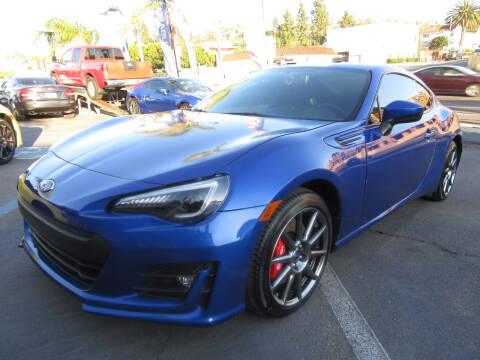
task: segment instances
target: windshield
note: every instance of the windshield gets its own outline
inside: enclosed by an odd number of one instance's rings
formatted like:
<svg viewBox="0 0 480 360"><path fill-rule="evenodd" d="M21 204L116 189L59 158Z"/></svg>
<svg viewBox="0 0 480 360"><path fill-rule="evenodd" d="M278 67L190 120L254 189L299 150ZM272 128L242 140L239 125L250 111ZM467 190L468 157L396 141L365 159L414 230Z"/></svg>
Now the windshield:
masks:
<svg viewBox="0 0 480 360"><path fill-rule="evenodd" d="M194 110L209 112L298 119L317 120L346 121L354 119L362 102L370 82L370 72L363 70L324 67L326 68L285 68L263 71L248 79L223 89L199 104Z"/></svg>
<svg viewBox="0 0 480 360"><path fill-rule="evenodd" d="M54 79L50 78L21 78L17 79L17 81L19 84L26 85L52 85L56 84L56 81Z"/></svg>
<svg viewBox="0 0 480 360"><path fill-rule="evenodd" d="M188 79L177 79L173 80L167 80L173 92L180 93L191 93L208 92L212 91L207 86L197 81L192 80Z"/></svg>

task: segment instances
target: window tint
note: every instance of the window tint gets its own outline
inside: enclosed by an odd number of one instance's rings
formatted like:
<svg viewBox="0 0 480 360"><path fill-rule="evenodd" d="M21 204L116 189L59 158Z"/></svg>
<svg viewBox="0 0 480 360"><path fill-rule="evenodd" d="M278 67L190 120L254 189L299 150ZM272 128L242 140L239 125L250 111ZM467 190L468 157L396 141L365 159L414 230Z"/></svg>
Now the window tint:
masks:
<svg viewBox="0 0 480 360"><path fill-rule="evenodd" d="M346 121L354 119L363 100L370 81L370 75L369 71L340 68L327 67L323 68L285 68L266 70L245 80L221 90L201 103L197 108L207 112L254 115L272 117L313 120Z"/></svg>
<svg viewBox="0 0 480 360"><path fill-rule="evenodd" d="M172 80L168 80L168 82L173 92L182 93L210 92L211 91L208 87L201 83L197 81L189 79L170 79Z"/></svg>
<svg viewBox="0 0 480 360"><path fill-rule="evenodd" d="M51 85L56 84L56 81L54 79L50 78L18 78L17 80L19 84L24 85Z"/></svg>
<svg viewBox="0 0 480 360"><path fill-rule="evenodd" d="M115 59L119 60L123 60L124 58L123 54L121 50L117 48L115 48L114 51L114 55Z"/></svg>
<svg viewBox="0 0 480 360"><path fill-rule="evenodd" d="M429 68L431 69L427 69L420 72L419 73L423 75L438 76L443 72L442 68Z"/></svg>
<svg viewBox="0 0 480 360"><path fill-rule="evenodd" d="M75 48L73 51L73 62L77 63L80 59L81 48Z"/></svg>
<svg viewBox="0 0 480 360"><path fill-rule="evenodd" d="M427 110L430 108L432 99L428 91L424 87L414 80L406 76L395 74L387 74L382 79L378 93L378 107L375 107L375 104L370 117L370 123L376 123L379 116L383 115L383 111L386 106L391 103L398 100L411 101L423 105Z"/></svg>
<svg viewBox="0 0 480 360"><path fill-rule="evenodd" d="M88 48L85 54L85 59L87 59L94 60L95 58L95 49L93 48Z"/></svg>
<svg viewBox="0 0 480 360"><path fill-rule="evenodd" d="M72 50L71 49L67 50L63 55L62 58L62 62L64 63L71 62L72 60Z"/></svg>
<svg viewBox="0 0 480 360"><path fill-rule="evenodd" d="M164 89L168 91L164 81L159 79L152 79L154 80L147 81L144 86L147 89L155 91L155 90Z"/></svg>
<svg viewBox="0 0 480 360"><path fill-rule="evenodd" d="M442 74L444 76L462 76L463 74L463 73L455 69L449 68L445 68Z"/></svg>

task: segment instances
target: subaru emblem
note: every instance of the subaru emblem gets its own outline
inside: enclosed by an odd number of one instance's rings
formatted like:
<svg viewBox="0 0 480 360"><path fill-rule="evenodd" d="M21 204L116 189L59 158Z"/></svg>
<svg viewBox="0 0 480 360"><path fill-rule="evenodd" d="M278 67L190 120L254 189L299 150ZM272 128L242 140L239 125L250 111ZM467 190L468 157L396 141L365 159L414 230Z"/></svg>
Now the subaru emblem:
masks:
<svg viewBox="0 0 480 360"><path fill-rule="evenodd" d="M46 192L52 191L55 187L55 183L54 180L50 179L44 179L46 180L42 180L39 184L39 189L40 191L45 193Z"/></svg>

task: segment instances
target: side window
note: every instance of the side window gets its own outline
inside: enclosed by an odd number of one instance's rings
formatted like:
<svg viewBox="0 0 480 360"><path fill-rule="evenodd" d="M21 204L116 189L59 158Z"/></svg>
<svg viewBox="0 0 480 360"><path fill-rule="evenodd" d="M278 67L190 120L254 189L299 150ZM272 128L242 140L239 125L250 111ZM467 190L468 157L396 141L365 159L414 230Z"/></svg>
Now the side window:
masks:
<svg viewBox="0 0 480 360"><path fill-rule="evenodd" d="M369 124L376 124L381 122L381 110L379 106L378 99L378 97L376 97L375 100L369 119Z"/></svg>
<svg viewBox="0 0 480 360"><path fill-rule="evenodd" d="M431 105L431 98L427 90L413 79L399 74L386 74L382 80L377 95L378 105L374 106L369 120L369 124L376 123L377 117L381 118L384 108L392 102L400 100L416 102L424 106L427 110Z"/></svg>
<svg viewBox="0 0 480 360"><path fill-rule="evenodd" d="M170 92L169 91L164 81L159 79L155 79L148 82L149 86L149 89L153 91L157 91L163 89L168 92Z"/></svg>
<svg viewBox="0 0 480 360"><path fill-rule="evenodd" d="M62 61L63 63L67 63L72 61L72 50L70 49L68 50L64 53L62 57Z"/></svg>
<svg viewBox="0 0 480 360"><path fill-rule="evenodd" d="M85 53L85 59L92 60L94 60L96 58L95 55L95 49L93 48L88 48Z"/></svg>
<svg viewBox="0 0 480 360"><path fill-rule="evenodd" d="M443 76L455 77L456 76L463 76L463 74L459 71L455 69L445 69L444 73L443 71Z"/></svg>
<svg viewBox="0 0 480 360"><path fill-rule="evenodd" d="M72 58L74 63L75 63L79 62L80 58L81 48L75 48L73 51L73 58Z"/></svg>
<svg viewBox="0 0 480 360"><path fill-rule="evenodd" d="M118 60L124 60L124 58L123 54L121 50L117 48L115 48L114 51L114 58Z"/></svg>

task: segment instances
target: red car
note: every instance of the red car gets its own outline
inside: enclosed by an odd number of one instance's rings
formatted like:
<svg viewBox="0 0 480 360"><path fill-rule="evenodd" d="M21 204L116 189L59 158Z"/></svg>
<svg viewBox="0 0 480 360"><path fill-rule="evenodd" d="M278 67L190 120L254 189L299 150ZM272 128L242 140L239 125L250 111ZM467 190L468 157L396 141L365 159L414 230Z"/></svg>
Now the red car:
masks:
<svg viewBox="0 0 480 360"><path fill-rule="evenodd" d="M480 74L468 68L460 66L432 66L414 72L414 74L426 83L434 93L447 93L464 94L468 96L480 96Z"/></svg>
<svg viewBox="0 0 480 360"><path fill-rule="evenodd" d="M55 64L51 71L51 76L60 84L86 87L87 92L90 97L94 99L99 99L106 90L116 90L121 89L127 86L139 84L146 79L151 77L153 73L151 62L140 62L126 61L122 52L119 48L114 47L96 46L79 46L68 49L64 54L59 62Z"/></svg>

